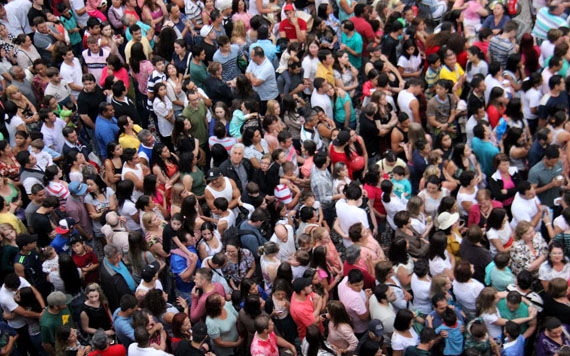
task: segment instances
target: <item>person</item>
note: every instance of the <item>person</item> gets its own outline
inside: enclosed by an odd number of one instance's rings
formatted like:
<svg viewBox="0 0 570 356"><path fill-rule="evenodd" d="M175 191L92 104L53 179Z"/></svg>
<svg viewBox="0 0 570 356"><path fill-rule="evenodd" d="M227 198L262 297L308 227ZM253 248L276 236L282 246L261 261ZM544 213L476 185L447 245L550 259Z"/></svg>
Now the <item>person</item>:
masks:
<svg viewBox="0 0 570 356"><path fill-rule="evenodd" d="M112 244L107 244L104 248L104 254L105 256L102 263L102 267L100 271L101 275L101 287L108 300L110 309L115 310L119 307L121 295L133 295L136 288L135 281L122 260L122 250L118 247Z"/></svg>
<svg viewBox="0 0 570 356"><path fill-rule="evenodd" d="M562 164L559 158L559 145L551 145L546 148L544 158L530 169L528 179L535 191L541 203L551 208L554 206L554 199L560 196L560 187L564 184L565 179L562 173Z"/></svg>
<svg viewBox="0 0 570 356"><path fill-rule="evenodd" d="M492 163L495 156L501 151L491 142L492 132L488 124L484 122L480 122L474 127L473 132L474 136L472 142L472 149L481 167L481 169L486 176L491 176L493 173L493 167Z"/></svg>
<svg viewBox="0 0 570 356"><path fill-rule="evenodd" d="M63 292L56 291L49 294L47 298L47 307L40 320L42 346L50 356L56 356L55 344L56 346L56 332L59 327L73 325L73 321L70 310L67 305L71 298L70 296L66 296Z"/></svg>
<svg viewBox="0 0 570 356"><path fill-rule="evenodd" d="M290 313L297 326L298 334L302 341L307 334L308 328L312 325L318 325L318 330L323 330L322 324L320 321L320 315L323 308L323 300L314 293L312 289L312 278L297 278L293 283L292 288L294 293L291 298L290 307Z"/></svg>
<svg viewBox="0 0 570 356"><path fill-rule="evenodd" d="M243 341L243 337L238 335L236 324L238 314L232 304L226 302L223 294L212 293L206 298L206 325L208 329L208 334L213 342L212 350L218 355L224 356L233 354L234 348L240 346Z"/></svg>
<svg viewBox="0 0 570 356"><path fill-rule="evenodd" d="M163 356L167 356L171 354L169 354L162 350L157 349L150 345L150 338L149 331L145 328L147 327L139 326L134 329L134 343L130 344L128 348L128 354L133 355L144 355Z"/></svg>
<svg viewBox="0 0 570 356"><path fill-rule="evenodd" d="M564 256L563 247L562 243L557 241L553 241L548 248L548 257L546 261L541 264L538 273L538 278L542 284L545 289L548 285L549 281L555 278L565 278L568 273L570 273L570 267L567 262Z"/></svg>
<svg viewBox="0 0 570 356"><path fill-rule="evenodd" d="M368 289L364 291L366 295L362 296L361 293L364 283L364 274L359 269L352 269L348 274L338 285L339 295L340 300L345 306L352 322L354 326L354 333L359 337L365 333L367 329L367 322L369 318L369 310L368 306L369 300L372 294L372 290Z"/></svg>
<svg viewBox="0 0 570 356"><path fill-rule="evenodd" d="M195 284L191 292L192 299L196 301L191 303L191 312L190 317L192 322L197 322L204 319L208 312L206 305L207 304L207 300L211 295L218 294L221 296L225 296L225 291L222 285L218 283L212 283L213 270L205 268L201 268L196 271ZM201 288L202 294L197 290ZM219 315L217 313L214 317ZM233 340L234 343L237 340ZM240 345L237 344L233 346Z"/></svg>
<svg viewBox="0 0 570 356"><path fill-rule="evenodd" d="M531 224L527 221L522 220L518 224L514 232L514 242L510 250L511 260L510 268L515 275L518 275L521 271L526 270L537 276L537 272L541 264L546 260L548 255L547 252L548 246L539 232L535 232Z"/></svg>
<svg viewBox="0 0 570 356"><path fill-rule="evenodd" d="M254 319L255 334L250 350L252 356L278 356L278 346L291 350L292 354L296 354L295 346L288 342L280 336L275 335L274 328L274 323L272 319L265 315L260 315Z"/></svg>
<svg viewBox="0 0 570 356"><path fill-rule="evenodd" d="M120 307L113 312L113 324L118 341L127 348L134 340L134 329L132 324L133 315L137 306L138 301L134 295L127 294L122 296L120 302Z"/></svg>
<svg viewBox="0 0 570 356"><path fill-rule="evenodd" d="M536 354L539 356L552 356L558 353L563 345L570 345L570 338L566 335L568 332L568 327L562 324L558 318L554 317L550 317L545 320L544 325L545 329L539 333L536 343Z"/></svg>
<svg viewBox="0 0 570 356"><path fill-rule="evenodd" d="M267 101L274 99L279 95L275 74L274 67L266 56L263 48L259 47L254 47L251 52L251 61L246 70L246 76L250 81L261 100L261 106L260 108L261 112L266 112Z"/></svg>
<svg viewBox="0 0 570 356"><path fill-rule="evenodd" d="M391 341L394 356L402 356L407 348L411 346L417 346L420 340L418 335L412 326L414 316L410 310L404 309L399 310L394 321L394 332Z"/></svg>

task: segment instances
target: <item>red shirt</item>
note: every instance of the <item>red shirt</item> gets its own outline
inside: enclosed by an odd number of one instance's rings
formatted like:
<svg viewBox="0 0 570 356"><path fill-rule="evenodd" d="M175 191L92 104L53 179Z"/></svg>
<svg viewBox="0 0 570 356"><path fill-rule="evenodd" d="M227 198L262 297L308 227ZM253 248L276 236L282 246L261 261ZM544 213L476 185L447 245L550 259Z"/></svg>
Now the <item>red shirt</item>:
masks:
<svg viewBox="0 0 570 356"><path fill-rule="evenodd" d="M487 58L487 54L489 45L489 42L475 41L472 45L477 47L480 48L485 55L486 59Z"/></svg>
<svg viewBox="0 0 570 356"><path fill-rule="evenodd" d="M94 264L99 264L99 260L93 251L92 251L81 256L73 253L73 260L75 264L78 268L83 268L88 267ZM85 275L85 279L83 284L86 286L90 283L99 283L99 269L96 269L89 272Z"/></svg>
<svg viewBox="0 0 570 356"><path fill-rule="evenodd" d="M490 105L487 109L487 111L489 122L492 128L494 129L497 125L499 123L500 119L505 111L505 109L501 107L501 110L497 109L494 105Z"/></svg>
<svg viewBox="0 0 570 356"><path fill-rule="evenodd" d="M369 22L363 18L354 16L349 19L355 25L355 31L361 35L363 41L363 45L362 58L369 56L366 49L368 43L374 42L375 38L375 34Z"/></svg>
<svg viewBox="0 0 570 356"><path fill-rule="evenodd" d="M290 40L296 40L297 38L295 27L289 20L290 19L286 19L282 21L281 21L279 25L279 30L280 32L284 32L286 33L286 37ZM306 31L307 29L307 25L305 21L299 18L297 18L298 23L301 31Z"/></svg>
<svg viewBox="0 0 570 356"><path fill-rule="evenodd" d="M368 271L360 266L354 265L352 265L348 264L345 260L343 267L343 274L345 277L348 276L348 272L353 269L357 269L363 272L364 276L364 289L371 289L375 288L376 282L375 278L371 275L368 272Z"/></svg>
<svg viewBox="0 0 570 356"><path fill-rule="evenodd" d="M307 327L314 323L315 319L314 313L313 299L314 293L309 294L306 298L305 301L301 302L296 299L296 293L293 293L290 304L290 313L297 326L299 336L302 341L305 337ZM324 330L322 323L319 323L319 328L323 334Z"/></svg>
<svg viewBox="0 0 570 356"><path fill-rule="evenodd" d="M268 340L263 340L258 337L258 333L256 332L253 338L253 341L251 345L250 351L252 356L279 356L279 351L277 345L277 341L276 336L274 332L268 335Z"/></svg>
<svg viewBox="0 0 570 356"><path fill-rule="evenodd" d="M125 356L126 354L126 350L124 346L119 344L115 345L111 345L106 349L102 351L93 351L88 354L88 356Z"/></svg>

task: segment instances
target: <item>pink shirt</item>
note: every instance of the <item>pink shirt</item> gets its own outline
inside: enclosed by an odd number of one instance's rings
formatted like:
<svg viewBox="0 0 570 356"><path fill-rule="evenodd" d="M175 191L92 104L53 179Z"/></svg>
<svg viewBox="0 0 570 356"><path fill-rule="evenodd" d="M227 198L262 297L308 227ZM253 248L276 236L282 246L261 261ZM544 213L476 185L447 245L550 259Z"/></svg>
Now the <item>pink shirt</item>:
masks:
<svg viewBox="0 0 570 356"><path fill-rule="evenodd" d="M481 4L477 1L470 1L468 2L468 6L464 11L464 18L467 20L476 21L481 19L480 15L476 12L478 11L482 8Z"/></svg>
<svg viewBox="0 0 570 356"><path fill-rule="evenodd" d="M256 332L253 339L250 350L252 356L279 356L279 353L277 345L277 341L276 336L274 332L268 335L268 340L262 340L258 337L258 333Z"/></svg>
<svg viewBox="0 0 570 356"><path fill-rule="evenodd" d="M335 327L331 321L328 325L329 333L327 340L330 344L335 346L341 349L345 349L349 351L354 351L358 345L358 340L355 335L353 330L350 325L343 323Z"/></svg>
<svg viewBox="0 0 570 356"><path fill-rule="evenodd" d="M339 299L344 305L354 325L354 333L362 333L368 330L368 321L360 319L359 315L365 314L368 310L366 306L365 296L364 291L358 292L355 291L347 285L348 277L345 277L338 286L338 291Z"/></svg>
<svg viewBox="0 0 570 356"><path fill-rule="evenodd" d="M223 286L219 283L214 283L214 288L211 292L207 293L203 293L200 297L197 302L192 301L191 306L190 316L192 324L200 321L205 322L206 312L205 306L207 297L212 294L217 293L224 297L225 297L225 291Z"/></svg>

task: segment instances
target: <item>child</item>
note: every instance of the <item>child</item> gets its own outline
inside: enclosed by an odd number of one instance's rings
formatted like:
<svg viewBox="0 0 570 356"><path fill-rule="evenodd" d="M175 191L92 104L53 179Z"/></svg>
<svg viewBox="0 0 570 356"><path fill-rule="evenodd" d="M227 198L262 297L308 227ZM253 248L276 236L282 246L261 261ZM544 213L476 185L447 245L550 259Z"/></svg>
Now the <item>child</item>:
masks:
<svg viewBox="0 0 570 356"><path fill-rule="evenodd" d="M236 215L232 210L228 209L228 202L226 198L222 197L219 197L214 200L214 205L215 209L211 212L219 216L219 218L217 221L217 225L220 236L223 236L224 231L230 227L235 226L236 219Z"/></svg>
<svg viewBox="0 0 570 356"><path fill-rule="evenodd" d="M69 243L73 252L72 258L76 266L81 269L83 275L85 276L83 282L84 287L91 283L95 283L99 282L99 261L92 249L88 250L84 240L80 235L71 239Z"/></svg>
<svg viewBox="0 0 570 356"><path fill-rule="evenodd" d="M420 342L418 346L409 346L406 350L405 355L430 355L430 351L433 346L436 342L437 335L433 328L426 327L422 330L420 334Z"/></svg>
<svg viewBox="0 0 570 356"><path fill-rule="evenodd" d="M163 233L163 248L165 252L169 253L171 249L177 248L177 246L172 239L178 238L178 234L183 223L183 219L181 213L175 213L172 217L169 224L164 228Z"/></svg>
<svg viewBox="0 0 570 356"><path fill-rule="evenodd" d="M157 260L147 265L142 269L141 274L141 280L139 284L136 289L135 294L138 300L142 300L149 290L156 289L163 290L162 283L158 279L159 275L160 265Z"/></svg>
<svg viewBox="0 0 570 356"><path fill-rule="evenodd" d="M315 200L315 197L313 192L309 190L307 190L302 192L300 200L301 204L299 211L300 210L305 206L310 207L311 207L316 210L317 216L317 222L319 225L323 225L323 213L322 208L320 202Z"/></svg>
<svg viewBox="0 0 570 356"><path fill-rule="evenodd" d="M501 353L502 356L515 356L524 354L525 344L525 337L521 333L521 326L513 321L507 321L504 330L505 342L503 345L503 349Z"/></svg>
<svg viewBox="0 0 570 356"><path fill-rule="evenodd" d="M448 336L445 340L445 346L443 354L446 355L459 355L462 353L463 345L463 335L460 329L462 325L461 321L457 320L456 312L452 308L447 307L442 316L443 324L438 327L435 331L439 334L442 331L447 331ZM429 317L427 319L429 327L432 327L433 318Z"/></svg>
<svg viewBox="0 0 570 356"><path fill-rule="evenodd" d="M42 248L41 253L42 257L46 260L42 263L42 272L48 274L53 271L57 271L59 267L59 257L54 248L50 246L49 246Z"/></svg>
<svg viewBox="0 0 570 356"><path fill-rule="evenodd" d="M456 109L457 102L452 94L450 94L453 87L453 82L446 79L438 79L435 85L436 97L431 98L428 102L426 113L427 122L429 131L437 136L441 132L448 132L452 138L457 137L457 128L455 123Z"/></svg>
<svg viewBox="0 0 570 356"><path fill-rule="evenodd" d="M400 198L404 199L408 199L411 195L411 185L410 181L406 177L406 169L400 166L396 166L392 171L393 176L391 180L393 184L393 190L396 195Z"/></svg>
<svg viewBox="0 0 570 356"><path fill-rule="evenodd" d="M496 348L496 345L493 339L490 338L485 325L479 318L473 320L467 325L465 335L465 342L464 349L473 348L477 350L482 355L491 355L492 350Z"/></svg>
<svg viewBox="0 0 570 356"><path fill-rule="evenodd" d="M349 172L346 164L342 162L336 162L333 168L333 195L342 193L345 186L351 183L351 179L349 177Z"/></svg>
<svg viewBox="0 0 570 356"><path fill-rule="evenodd" d="M426 100L429 100L435 96L435 84L438 80L441 67L441 59L436 53L432 53L427 56L428 68L425 75L425 79L427 86L425 93Z"/></svg>
<svg viewBox="0 0 570 356"><path fill-rule="evenodd" d="M301 60L297 57L301 49L301 44L298 42L293 42L288 44L286 49L281 56L278 68L276 69L276 73L281 74L287 70L290 59L296 62ZM290 82L286 84L290 84Z"/></svg>
<svg viewBox="0 0 570 356"><path fill-rule="evenodd" d="M403 42L403 46L402 53L399 58L397 63L398 69L401 74L403 78L419 78L421 74L421 70L422 60L419 54L418 48L416 46L413 39L409 39Z"/></svg>
<svg viewBox="0 0 570 356"><path fill-rule="evenodd" d="M306 270L307 270L310 262L310 255L308 251L300 248L296 252L293 259L290 262L292 266L291 266L293 273L293 279L301 278ZM299 236L299 239L304 236L308 237L309 236L304 234ZM300 240L298 244L301 244Z"/></svg>
<svg viewBox="0 0 570 356"><path fill-rule="evenodd" d="M35 156L37 161L36 165L43 171L49 166L53 165L53 160L50 154L44 151L43 150L45 145L42 139L35 139L30 143L31 150L30 148L31 154Z"/></svg>
<svg viewBox="0 0 570 356"><path fill-rule="evenodd" d="M498 253L493 260L494 265L490 269L487 265L486 271L486 275L485 282L489 281L488 286L489 284L495 288L499 291L505 291L508 285L514 283L515 279L513 274L508 267L510 260L510 253Z"/></svg>
<svg viewBox="0 0 570 356"><path fill-rule="evenodd" d="M81 29L79 27L74 14L65 4L66 3L62 2L56 5L57 10L61 13L60 19L62 24L67 31L69 35L69 42L75 56L80 56L82 51L82 38L80 33Z"/></svg>

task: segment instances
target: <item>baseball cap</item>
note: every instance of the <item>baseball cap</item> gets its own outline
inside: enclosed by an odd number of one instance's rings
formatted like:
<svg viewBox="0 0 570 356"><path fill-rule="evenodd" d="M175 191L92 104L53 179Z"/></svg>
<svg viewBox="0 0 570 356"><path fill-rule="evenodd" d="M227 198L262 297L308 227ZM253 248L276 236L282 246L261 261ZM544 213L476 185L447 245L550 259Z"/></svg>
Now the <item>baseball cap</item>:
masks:
<svg viewBox="0 0 570 356"><path fill-rule="evenodd" d="M75 181L69 184L68 189L71 194L80 196L85 194L87 190L87 185L83 183Z"/></svg>
<svg viewBox="0 0 570 356"><path fill-rule="evenodd" d="M56 232L59 234L66 234L70 232L70 230L73 230L74 226L76 223L75 219L74 219L70 217L67 217L59 221L59 224L57 228L56 227Z"/></svg>
<svg viewBox="0 0 570 356"><path fill-rule="evenodd" d="M35 235L21 234L16 237L16 244L17 244L19 248L21 248L26 245L36 242L37 242L37 236Z"/></svg>
<svg viewBox="0 0 570 356"><path fill-rule="evenodd" d="M287 4L286 6L285 4L284 10L285 12L290 11L295 11L295 10L292 4Z"/></svg>
<svg viewBox="0 0 570 356"><path fill-rule="evenodd" d="M223 175L222 171L221 169L217 167L213 167L213 168L209 170L207 175L206 180L209 182L218 178L218 177Z"/></svg>
<svg viewBox="0 0 570 356"><path fill-rule="evenodd" d="M106 348L108 342L108 338L105 332L101 329L98 329L94 334L91 340L94 347L98 350L102 350Z"/></svg>
<svg viewBox="0 0 570 356"><path fill-rule="evenodd" d="M200 31L200 36L202 37L206 37L213 29L214 28L210 25L206 25L202 27Z"/></svg>
<svg viewBox="0 0 570 356"><path fill-rule="evenodd" d="M85 241L81 235L77 233L74 234L73 233L69 240L69 245L71 246L76 243L79 242L83 242Z"/></svg>
<svg viewBox="0 0 570 356"><path fill-rule="evenodd" d="M195 323L192 327L192 339L198 342L204 340L208 334L207 333L207 329L206 325L202 322L197 322L199 323Z"/></svg>
<svg viewBox="0 0 570 356"><path fill-rule="evenodd" d="M383 336L384 332L384 327L382 321L376 319L369 321L368 331L372 332L376 337L380 337Z"/></svg>
<svg viewBox="0 0 570 356"><path fill-rule="evenodd" d="M54 291L48 295L47 300L48 306L53 307L59 306L66 305L70 303L72 299L70 295L67 295L60 291Z"/></svg>
<svg viewBox="0 0 570 356"><path fill-rule="evenodd" d="M141 277L144 281L148 283L152 280L159 270L159 266L158 262L154 262L149 264L144 267L141 272Z"/></svg>
<svg viewBox="0 0 570 356"><path fill-rule="evenodd" d="M297 278L293 283L292 287L295 293L299 293L308 286L312 284L312 279L310 278Z"/></svg>

